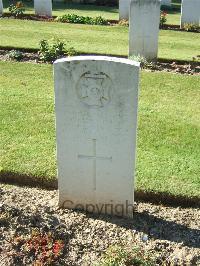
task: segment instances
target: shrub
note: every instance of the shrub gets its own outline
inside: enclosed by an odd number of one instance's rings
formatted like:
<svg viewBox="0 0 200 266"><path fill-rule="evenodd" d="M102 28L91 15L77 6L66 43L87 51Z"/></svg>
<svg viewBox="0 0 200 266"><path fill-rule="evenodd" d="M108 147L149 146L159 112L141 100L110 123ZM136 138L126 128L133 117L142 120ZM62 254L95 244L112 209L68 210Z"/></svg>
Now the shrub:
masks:
<svg viewBox="0 0 200 266"><path fill-rule="evenodd" d="M23 57L23 53L19 51L15 50L11 50L8 54L8 57L13 60L20 61Z"/></svg>
<svg viewBox="0 0 200 266"><path fill-rule="evenodd" d="M40 45L39 54L39 58L44 62L52 62L61 57L65 55L71 56L76 54L76 52L74 48L73 47L66 49L65 48L65 43L62 41L58 39L54 39L51 44L49 41L45 40L41 40L39 44Z"/></svg>
<svg viewBox="0 0 200 266"><path fill-rule="evenodd" d="M100 16L96 16L98 17L94 17L92 20L92 24L97 25L107 25L108 23L108 21L102 17Z"/></svg>
<svg viewBox="0 0 200 266"><path fill-rule="evenodd" d="M200 28L198 24L192 23L184 23L183 27L184 29L185 30L189 32L199 32L200 30Z"/></svg>
<svg viewBox="0 0 200 266"><path fill-rule="evenodd" d="M160 14L160 28L163 28L164 24L166 24L167 20L167 13L165 11L161 11Z"/></svg>
<svg viewBox="0 0 200 266"><path fill-rule="evenodd" d="M9 9L9 10L14 17L18 17L22 16L25 11L24 6L22 2L23 1L19 1L15 4L11 4L8 9Z"/></svg>
<svg viewBox="0 0 200 266"><path fill-rule="evenodd" d="M151 266L155 265L153 262L153 260L148 253L144 252L145 251L138 247L131 248L133 249L129 249L119 246L111 246L106 252L102 258L96 264L96 265L101 266L124 266L128 265L147 266Z"/></svg>
<svg viewBox="0 0 200 266"><path fill-rule="evenodd" d="M67 23L72 23L83 24L100 25L104 25L108 24L108 21L100 16L96 17L92 18L94 17L85 16L81 16L74 14L67 14L60 16L55 19L57 21Z"/></svg>

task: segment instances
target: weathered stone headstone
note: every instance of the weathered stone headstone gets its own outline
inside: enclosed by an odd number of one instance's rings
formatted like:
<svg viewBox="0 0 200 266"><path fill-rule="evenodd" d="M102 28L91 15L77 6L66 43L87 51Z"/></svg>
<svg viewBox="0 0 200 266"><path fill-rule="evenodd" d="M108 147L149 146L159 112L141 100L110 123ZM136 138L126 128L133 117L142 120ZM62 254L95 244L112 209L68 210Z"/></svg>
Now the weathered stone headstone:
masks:
<svg viewBox="0 0 200 266"><path fill-rule="evenodd" d="M0 0L0 17L3 13L3 4L2 0Z"/></svg>
<svg viewBox="0 0 200 266"><path fill-rule="evenodd" d="M54 64L56 119L57 145L58 178L59 190L59 205L63 207L74 209L82 209L93 212L125 216L132 216L135 159L138 93L139 71L139 64L130 60L99 56L81 56L57 60Z"/></svg>
<svg viewBox="0 0 200 266"><path fill-rule="evenodd" d="M185 23L193 23L199 25L200 25L200 0L182 0L181 13L181 27L183 27Z"/></svg>
<svg viewBox="0 0 200 266"><path fill-rule="evenodd" d="M159 21L160 23L160 0L131 0L130 5L129 29L129 56L135 55L136 56L140 55L148 59L154 59L157 57L158 49Z"/></svg>
<svg viewBox="0 0 200 266"><path fill-rule="evenodd" d="M130 4L130 0L119 0L119 20L123 20L121 19L128 20L129 18L129 14Z"/></svg>
<svg viewBox="0 0 200 266"><path fill-rule="evenodd" d="M35 14L41 16L47 16L51 17L52 15L52 0L34 0L34 4Z"/></svg>
<svg viewBox="0 0 200 266"><path fill-rule="evenodd" d="M171 0L161 0L161 5L164 6L171 6Z"/></svg>

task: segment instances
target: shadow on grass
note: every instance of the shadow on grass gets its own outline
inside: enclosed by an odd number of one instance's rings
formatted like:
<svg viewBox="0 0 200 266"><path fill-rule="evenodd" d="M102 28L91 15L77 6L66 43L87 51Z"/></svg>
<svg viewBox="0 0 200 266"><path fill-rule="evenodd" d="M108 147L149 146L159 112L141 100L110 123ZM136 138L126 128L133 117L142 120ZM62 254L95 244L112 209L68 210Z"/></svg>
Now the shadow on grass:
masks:
<svg viewBox="0 0 200 266"><path fill-rule="evenodd" d="M0 182L13 185L24 186L33 187L37 187L49 190L53 190L58 188L58 185L57 178L49 178L42 176L33 176L26 174L22 174L14 172L5 171L1 171L0 174Z"/></svg>
<svg viewBox="0 0 200 266"><path fill-rule="evenodd" d="M170 194L166 192L144 191L145 190L136 190L135 193L135 201L148 202L150 202L156 204L161 204L165 206L169 206L178 207L178 206L185 207L200 207L200 198L198 197L189 197L180 195L176 195ZM44 189L51 190L58 189L58 181L56 177L48 178L44 176L33 176L26 174L22 174L14 172L4 171L2 170L0 173L0 182L10 184L16 184L19 186L24 186L44 188Z"/></svg>

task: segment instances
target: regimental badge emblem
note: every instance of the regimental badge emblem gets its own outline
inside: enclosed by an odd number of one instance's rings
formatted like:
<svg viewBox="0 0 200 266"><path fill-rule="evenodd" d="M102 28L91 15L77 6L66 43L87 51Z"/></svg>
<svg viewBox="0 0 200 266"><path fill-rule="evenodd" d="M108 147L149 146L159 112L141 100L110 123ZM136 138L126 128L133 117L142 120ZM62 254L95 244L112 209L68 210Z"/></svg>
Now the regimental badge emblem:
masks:
<svg viewBox="0 0 200 266"><path fill-rule="evenodd" d="M104 73L100 72L96 73L92 72L85 72L80 78L77 84L76 88L79 99L85 104L89 106L98 108L99 107L103 107L111 101L112 82L109 76Z"/></svg>

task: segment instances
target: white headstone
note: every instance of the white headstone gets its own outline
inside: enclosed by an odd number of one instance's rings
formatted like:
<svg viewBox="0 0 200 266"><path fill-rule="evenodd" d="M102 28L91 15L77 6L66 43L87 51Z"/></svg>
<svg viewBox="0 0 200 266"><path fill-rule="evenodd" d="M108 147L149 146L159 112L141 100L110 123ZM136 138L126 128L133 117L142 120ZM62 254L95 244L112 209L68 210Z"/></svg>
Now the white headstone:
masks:
<svg viewBox="0 0 200 266"><path fill-rule="evenodd" d="M52 15L52 0L34 0L34 4L35 14L41 16L47 16L51 17Z"/></svg>
<svg viewBox="0 0 200 266"><path fill-rule="evenodd" d="M182 0L181 13L181 27L183 27L185 23L193 23L199 25L200 25L200 0Z"/></svg>
<svg viewBox="0 0 200 266"><path fill-rule="evenodd" d="M57 149L58 174L59 194L59 205L63 207L74 209L82 209L97 213L103 213L131 217L133 201L136 140L137 112L138 98L139 64L130 60L99 56L81 56L57 60L54 65L56 119Z"/></svg>
<svg viewBox="0 0 200 266"><path fill-rule="evenodd" d="M161 5L164 6L171 6L171 0L161 0Z"/></svg>
<svg viewBox="0 0 200 266"><path fill-rule="evenodd" d="M128 20L129 18L130 1L131 0L119 0L119 19L121 20L123 19Z"/></svg>
<svg viewBox="0 0 200 266"><path fill-rule="evenodd" d="M3 4L2 0L0 0L0 15L4 14L3 13Z"/></svg>
<svg viewBox="0 0 200 266"><path fill-rule="evenodd" d="M157 58L158 48L159 22L160 24L160 0L131 0L130 6L129 29L129 56L134 55L138 56L139 55L144 57L148 59L153 59Z"/></svg>

